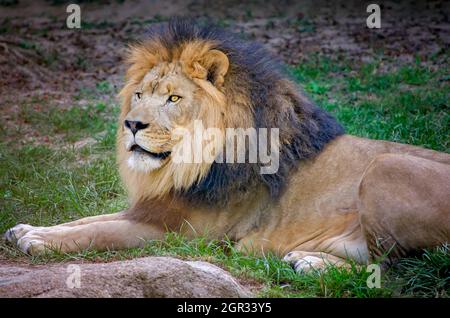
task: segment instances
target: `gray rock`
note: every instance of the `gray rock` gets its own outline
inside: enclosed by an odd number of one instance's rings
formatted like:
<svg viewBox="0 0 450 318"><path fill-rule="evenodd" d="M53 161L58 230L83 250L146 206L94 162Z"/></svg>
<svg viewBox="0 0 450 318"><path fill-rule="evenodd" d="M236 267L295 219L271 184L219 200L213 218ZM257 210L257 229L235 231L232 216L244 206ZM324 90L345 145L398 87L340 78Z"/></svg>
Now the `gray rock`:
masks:
<svg viewBox="0 0 450 318"><path fill-rule="evenodd" d="M252 297L252 293L239 284L230 274L218 267L207 262L187 261L166 257L146 257L131 260L106 263L54 264L40 265L0 264L0 297L234 297Z"/></svg>

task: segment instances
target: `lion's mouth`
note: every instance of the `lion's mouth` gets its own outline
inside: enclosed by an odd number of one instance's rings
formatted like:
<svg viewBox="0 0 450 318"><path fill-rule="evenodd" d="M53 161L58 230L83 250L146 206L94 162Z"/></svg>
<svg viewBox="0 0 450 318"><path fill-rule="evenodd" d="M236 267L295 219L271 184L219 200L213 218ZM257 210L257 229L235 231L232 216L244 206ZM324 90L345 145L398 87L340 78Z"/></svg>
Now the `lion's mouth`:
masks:
<svg viewBox="0 0 450 318"><path fill-rule="evenodd" d="M151 152L144 149L138 145L136 144L135 144L130 148L129 152L130 151L138 153L142 153L153 157L159 159L163 160L170 156L171 152L170 151L158 153Z"/></svg>

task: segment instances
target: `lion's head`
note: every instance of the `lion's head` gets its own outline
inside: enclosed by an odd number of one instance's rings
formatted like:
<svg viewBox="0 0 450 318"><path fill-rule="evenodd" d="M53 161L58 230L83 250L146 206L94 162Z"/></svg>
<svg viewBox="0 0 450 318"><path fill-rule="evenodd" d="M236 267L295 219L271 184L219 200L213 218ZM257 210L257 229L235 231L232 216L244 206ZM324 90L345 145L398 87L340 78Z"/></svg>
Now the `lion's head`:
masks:
<svg viewBox="0 0 450 318"><path fill-rule="evenodd" d="M225 203L235 191L247 192L249 186L262 181L275 196L281 191L283 182L290 169L295 168L297 160L312 157L330 140L342 132L340 126L326 113L312 104L301 94L296 86L283 75L277 62L259 45L242 41L231 35L210 27L202 28L182 20L174 20L164 27L153 29L145 40L130 47L127 60L129 65L126 84L120 94L123 100L119 123L117 149L120 170L132 201L163 196L170 193L184 196L209 203ZM281 162L279 171L273 175L260 176L256 168L261 163L245 164L223 164L214 162L176 163L171 156L180 149L180 136L173 133L181 128L192 132L195 121L201 121L205 128L217 128L224 132L228 128L246 128L251 127L280 128ZM225 140L220 138L214 141L216 149L224 149Z"/></svg>

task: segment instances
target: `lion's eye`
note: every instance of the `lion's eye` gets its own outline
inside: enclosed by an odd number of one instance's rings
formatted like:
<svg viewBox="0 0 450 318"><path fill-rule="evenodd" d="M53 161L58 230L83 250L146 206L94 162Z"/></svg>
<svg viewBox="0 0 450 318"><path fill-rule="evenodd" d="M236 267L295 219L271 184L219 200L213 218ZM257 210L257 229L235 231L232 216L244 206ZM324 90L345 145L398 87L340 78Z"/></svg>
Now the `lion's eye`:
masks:
<svg viewBox="0 0 450 318"><path fill-rule="evenodd" d="M171 95L170 97L169 95L168 101L174 103L180 100L181 98L180 96L176 95Z"/></svg>
<svg viewBox="0 0 450 318"><path fill-rule="evenodd" d="M137 98L137 99L141 99L142 95L142 92L136 92L135 94Z"/></svg>

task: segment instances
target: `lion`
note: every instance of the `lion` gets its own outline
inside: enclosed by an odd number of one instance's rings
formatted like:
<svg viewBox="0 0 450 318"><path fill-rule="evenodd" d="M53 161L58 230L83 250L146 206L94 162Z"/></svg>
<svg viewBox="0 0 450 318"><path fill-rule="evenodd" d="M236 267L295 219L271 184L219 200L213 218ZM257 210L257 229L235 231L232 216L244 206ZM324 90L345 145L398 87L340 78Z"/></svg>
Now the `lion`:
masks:
<svg viewBox="0 0 450 318"><path fill-rule="evenodd" d="M239 251L256 254L269 252L284 258L299 272L332 264L343 265L349 260L362 264L382 259L389 263L424 249L450 242L450 155L414 146L348 135L334 117L313 103L284 71L282 64L272 57L262 46L216 28L199 26L182 20L173 20L163 26L152 28L145 39L130 46L127 55L126 83L119 94L122 100L117 136L117 164L129 198L129 208L117 213L94 216L55 226L42 227L20 224L8 230L5 237L24 252L34 255L56 248L64 252L74 252L89 248L99 250L139 247L149 240L163 240L167 231L175 231L190 239L202 235L210 239L230 238ZM227 129L277 128L279 138L272 143L278 147L278 167L275 173L264 174L259 170L267 164L260 161L239 163L209 161L177 162L172 157L180 148L180 138L173 135L178 127L193 133L194 121L200 121L205 128L214 128L225 133ZM217 155L229 151L226 138L218 138L213 143ZM231 149L248 153L249 142Z"/></svg>

